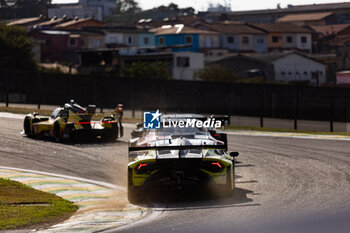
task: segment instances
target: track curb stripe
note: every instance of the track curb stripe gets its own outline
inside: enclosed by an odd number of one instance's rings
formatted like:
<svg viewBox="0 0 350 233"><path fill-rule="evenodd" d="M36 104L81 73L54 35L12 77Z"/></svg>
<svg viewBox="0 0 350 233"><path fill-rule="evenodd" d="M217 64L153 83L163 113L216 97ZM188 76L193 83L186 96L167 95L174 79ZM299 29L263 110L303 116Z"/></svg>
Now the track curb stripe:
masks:
<svg viewBox="0 0 350 233"><path fill-rule="evenodd" d="M16 168L4 167L0 166L0 178L11 179L25 184L39 190L53 193L66 199L76 204L80 208L71 218L64 222L40 231L49 233L56 232L93 232L106 230L115 228L119 226L134 222L146 216L148 209L131 205L125 199L124 188L107 183L80 178L56 174Z"/></svg>

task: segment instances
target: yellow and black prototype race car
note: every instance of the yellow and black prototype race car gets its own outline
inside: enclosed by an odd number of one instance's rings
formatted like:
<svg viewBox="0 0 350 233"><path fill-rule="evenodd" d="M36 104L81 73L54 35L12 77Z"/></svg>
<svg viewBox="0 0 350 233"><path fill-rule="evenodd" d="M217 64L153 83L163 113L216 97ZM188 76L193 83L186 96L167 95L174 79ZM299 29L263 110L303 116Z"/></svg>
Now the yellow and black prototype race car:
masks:
<svg viewBox="0 0 350 233"><path fill-rule="evenodd" d="M169 129L159 128L161 129L152 129L144 132L145 136L148 140L141 140L137 143L130 144L129 151L128 178L128 198L131 203L142 202L146 196L155 190L174 188L183 190L197 188L208 188L212 190L220 196L227 196L231 194L234 188L234 159L240 153L236 152L226 153L227 146L221 141L215 139L203 128L181 129L177 128ZM155 139L151 140L152 134ZM188 134L192 131L192 135Z"/></svg>
<svg viewBox="0 0 350 233"><path fill-rule="evenodd" d="M58 107L52 112L51 116L41 116L35 112L27 115L24 120L24 134L29 137L40 136L46 136L54 138L55 141L60 142L58 141L95 137L100 137L103 139L112 141L123 136L123 128L122 124L123 106L120 104L112 114L99 120L92 120L93 116L95 116L96 106L90 105L85 109L73 101L69 103L65 103L63 107Z"/></svg>

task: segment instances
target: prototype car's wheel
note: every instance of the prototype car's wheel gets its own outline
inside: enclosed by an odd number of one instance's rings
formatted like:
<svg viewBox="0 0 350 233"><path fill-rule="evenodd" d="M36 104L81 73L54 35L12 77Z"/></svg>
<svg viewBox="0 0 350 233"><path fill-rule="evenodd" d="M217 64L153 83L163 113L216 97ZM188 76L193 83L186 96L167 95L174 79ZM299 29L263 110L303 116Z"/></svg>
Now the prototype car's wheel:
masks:
<svg viewBox="0 0 350 233"><path fill-rule="evenodd" d="M118 137L118 125L116 124L112 124L112 127L107 129L105 129L105 132L102 136L102 140L110 142L115 142Z"/></svg>
<svg viewBox="0 0 350 233"><path fill-rule="evenodd" d="M118 138L118 126L117 124L113 124L112 126L112 130L109 137L109 140L113 142Z"/></svg>
<svg viewBox="0 0 350 233"><path fill-rule="evenodd" d="M62 140L62 136L61 132L60 125L59 123L55 123L54 128L53 135L54 139L56 142L60 142Z"/></svg>
<svg viewBox="0 0 350 233"><path fill-rule="evenodd" d="M30 118L28 117L26 117L24 121L24 134L25 132L26 136L31 137L33 136L33 130L31 125Z"/></svg>
<svg viewBox="0 0 350 233"><path fill-rule="evenodd" d="M74 136L73 129L72 130L73 126L74 125L71 125L67 124L64 131L64 139L68 141L70 141L74 140Z"/></svg>

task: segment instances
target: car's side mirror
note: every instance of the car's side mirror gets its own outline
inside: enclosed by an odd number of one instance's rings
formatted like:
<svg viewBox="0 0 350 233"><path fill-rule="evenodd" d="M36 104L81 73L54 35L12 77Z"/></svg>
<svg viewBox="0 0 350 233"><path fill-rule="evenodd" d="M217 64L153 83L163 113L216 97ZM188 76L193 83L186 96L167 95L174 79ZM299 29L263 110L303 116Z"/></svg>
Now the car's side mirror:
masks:
<svg viewBox="0 0 350 233"><path fill-rule="evenodd" d="M239 152L230 152L230 156L233 157L238 157L239 156Z"/></svg>

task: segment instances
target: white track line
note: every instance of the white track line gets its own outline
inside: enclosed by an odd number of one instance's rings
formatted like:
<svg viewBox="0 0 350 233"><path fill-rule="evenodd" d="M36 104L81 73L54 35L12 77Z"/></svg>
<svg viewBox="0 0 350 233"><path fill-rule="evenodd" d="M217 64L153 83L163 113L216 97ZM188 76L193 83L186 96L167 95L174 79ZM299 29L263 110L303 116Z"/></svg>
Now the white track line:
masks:
<svg viewBox="0 0 350 233"><path fill-rule="evenodd" d="M38 174L56 177L80 181L92 184L98 185L109 188L116 189L123 191L126 191L126 188L112 184L104 182L88 179L71 176L45 172L38 171L25 169L17 168L12 167L0 166L0 169L9 170L19 171ZM160 206L155 206L155 208L153 209L148 209L149 213L146 217L139 219L134 222L123 225L116 228L101 230L104 232L113 232L116 230L122 230L131 226L133 226L145 223L157 218L163 213L163 208Z"/></svg>
<svg viewBox="0 0 350 233"><path fill-rule="evenodd" d="M0 166L0 169L6 169L11 170L20 171L38 174L50 176L67 179L80 181L101 186L120 190L125 191L127 190L123 187L108 183L94 180L76 177L72 176L64 175L53 173L43 172L39 171L31 170L16 168L12 167Z"/></svg>

